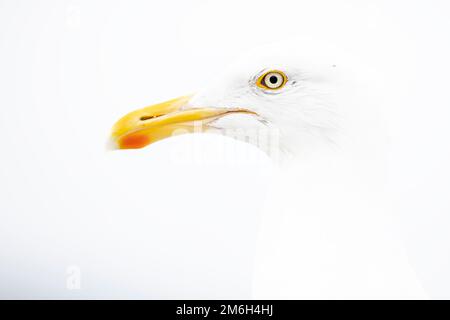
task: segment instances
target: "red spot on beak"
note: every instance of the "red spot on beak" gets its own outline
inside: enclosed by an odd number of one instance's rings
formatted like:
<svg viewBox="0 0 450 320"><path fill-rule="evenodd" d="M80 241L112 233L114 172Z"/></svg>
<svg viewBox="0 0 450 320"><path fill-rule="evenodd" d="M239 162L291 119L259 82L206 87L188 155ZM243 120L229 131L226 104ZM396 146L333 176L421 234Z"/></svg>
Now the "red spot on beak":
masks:
<svg viewBox="0 0 450 320"><path fill-rule="evenodd" d="M128 135L127 135L120 139L119 143L119 147L122 149L135 149L142 148L148 145L151 141L150 137L144 134L140 133L133 133Z"/></svg>

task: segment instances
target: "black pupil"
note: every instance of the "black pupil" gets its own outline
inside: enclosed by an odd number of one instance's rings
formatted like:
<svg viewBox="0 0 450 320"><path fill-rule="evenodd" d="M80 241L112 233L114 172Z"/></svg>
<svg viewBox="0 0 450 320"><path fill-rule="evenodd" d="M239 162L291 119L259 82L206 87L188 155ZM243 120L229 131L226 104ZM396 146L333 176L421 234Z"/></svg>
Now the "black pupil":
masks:
<svg viewBox="0 0 450 320"><path fill-rule="evenodd" d="M278 82L278 78L276 76L272 75L271 77L270 75L269 81L270 83L275 84Z"/></svg>

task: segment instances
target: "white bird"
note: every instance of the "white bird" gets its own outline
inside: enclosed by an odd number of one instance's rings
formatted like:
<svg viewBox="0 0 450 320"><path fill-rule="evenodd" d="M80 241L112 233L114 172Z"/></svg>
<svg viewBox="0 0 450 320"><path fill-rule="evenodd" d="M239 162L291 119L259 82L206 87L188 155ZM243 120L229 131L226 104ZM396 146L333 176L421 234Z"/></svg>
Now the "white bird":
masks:
<svg viewBox="0 0 450 320"><path fill-rule="evenodd" d="M3 152L0 158L0 262L0 298L206 298L299 297L424 297L417 277L432 298L450 298L449 248L450 202L449 93L450 56L448 6L447 1L291 1L203 1L133 2L132 6L102 0L47 7L41 4L25 8L12 0L0 10L2 49L0 140ZM209 131L215 134L185 134L136 150L104 152L102 146L111 124L129 109L203 88L202 82L208 85L197 94L178 101L180 109L198 108L217 116L229 109L226 116L150 128L152 122L177 120L169 115L144 121L153 135L130 136L128 147L138 147L157 139L188 131ZM257 87L256 81L268 71L281 71L289 80L277 91ZM230 68L224 65L254 45L296 37L289 42L257 49ZM260 148L284 166L277 171ZM197 113L178 113L178 121ZM236 137L252 144L235 141Z"/></svg>
<svg viewBox="0 0 450 320"><path fill-rule="evenodd" d="M268 182L271 186L259 232L252 280L247 276L245 280L253 283L252 297L263 298L423 298L427 296L407 258L389 198L383 190L386 180L386 134L383 121L383 95L386 75L371 61L363 61L357 54L329 44L323 45L309 39L302 39L294 45L277 44L257 49L244 57L198 94L186 96L135 111L120 119L113 128L112 139L117 148L140 148L161 139L187 132L214 132L251 142L284 164L274 181Z"/></svg>

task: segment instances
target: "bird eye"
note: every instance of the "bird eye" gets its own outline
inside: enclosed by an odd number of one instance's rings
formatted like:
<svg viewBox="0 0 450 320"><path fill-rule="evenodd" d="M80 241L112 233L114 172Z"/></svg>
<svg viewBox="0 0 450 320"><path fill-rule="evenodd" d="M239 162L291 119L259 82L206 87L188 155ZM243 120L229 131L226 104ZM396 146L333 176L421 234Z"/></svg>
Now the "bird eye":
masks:
<svg viewBox="0 0 450 320"><path fill-rule="evenodd" d="M261 88L271 90L275 90L279 89L283 87L287 81L287 76L282 72L277 70L273 70L265 73L258 78L256 82L256 85Z"/></svg>

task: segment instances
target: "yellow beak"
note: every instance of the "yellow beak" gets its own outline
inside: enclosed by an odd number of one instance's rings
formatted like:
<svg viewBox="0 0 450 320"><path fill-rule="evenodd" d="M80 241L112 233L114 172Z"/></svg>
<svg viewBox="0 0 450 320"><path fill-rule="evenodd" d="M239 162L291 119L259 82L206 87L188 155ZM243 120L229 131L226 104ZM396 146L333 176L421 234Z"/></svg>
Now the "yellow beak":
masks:
<svg viewBox="0 0 450 320"><path fill-rule="evenodd" d="M132 112L126 115L116 122L113 127L111 137L118 149L131 149L142 148L152 143L177 134L201 131L206 131L209 123L223 116L234 113L242 113L255 114L254 112L240 108L182 108L187 106L191 96L183 96L178 98L143 108Z"/></svg>

